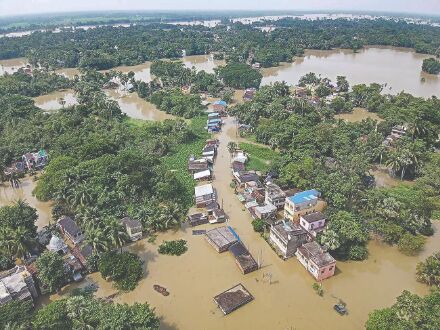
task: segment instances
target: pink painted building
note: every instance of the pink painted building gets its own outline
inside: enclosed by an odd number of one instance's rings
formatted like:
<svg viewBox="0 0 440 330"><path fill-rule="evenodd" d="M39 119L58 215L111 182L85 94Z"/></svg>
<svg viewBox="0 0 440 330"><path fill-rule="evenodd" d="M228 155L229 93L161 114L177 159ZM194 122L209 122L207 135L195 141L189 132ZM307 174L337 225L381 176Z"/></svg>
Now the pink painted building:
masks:
<svg viewBox="0 0 440 330"><path fill-rule="evenodd" d="M320 245L314 241L304 244L298 248L295 254L297 258L306 269L314 276L317 281L321 281L334 275L335 270L336 266L336 261L328 252L324 251Z"/></svg>

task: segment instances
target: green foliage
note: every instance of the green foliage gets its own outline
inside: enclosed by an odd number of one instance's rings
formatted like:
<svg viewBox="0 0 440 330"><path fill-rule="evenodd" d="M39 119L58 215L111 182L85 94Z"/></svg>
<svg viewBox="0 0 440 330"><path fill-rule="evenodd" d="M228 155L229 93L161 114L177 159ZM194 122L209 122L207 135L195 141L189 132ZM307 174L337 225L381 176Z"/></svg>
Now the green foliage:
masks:
<svg viewBox="0 0 440 330"><path fill-rule="evenodd" d="M222 80L225 85L234 88L239 89L252 88L250 87L259 88L262 78L262 74L249 66L245 64L241 63L228 63L226 66L220 67L216 69L218 77Z"/></svg>
<svg viewBox="0 0 440 330"><path fill-rule="evenodd" d="M409 233L406 233L399 239L398 244L398 250L407 255L415 255L420 252L423 248L426 240L423 236L419 235L413 235Z"/></svg>
<svg viewBox="0 0 440 330"><path fill-rule="evenodd" d="M202 114L205 108L202 106L200 98L198 95L189 95L183 94L179 89L174 89L172 90L165 90L159 91L153 94L150 99L151 103L155 105L161 110L167 113L187 118L191 118Z"/></svg>
<svg viewBox="0 0 440 330"><path fill-rule="evenodd" d="M272 150L269 148L264 146L260 146L253 144L240 142L238 147L249 155L249 161L246 165L246 169L265 172L269 169L272 163L276 162L279 155L276 151Z"/></svg>
<svg viewBox="0 0 440 330"><path fill-rule="evenodd" d="M315 73L311 72L308 73L300 78L299 81L299 86L303 87L307 85L315 85L319 84L321 80L317 76Z"/></svg>
<svg viewBox="0 0 440 330"><path fill-rule="evenodd" d="M265 230L265 228L266 224L264 220L260 219L256 219L252 221L252 225L255 232L263 233Z"/></svg>
<svg viewBox="0 0 440 330"><path fill-rule="evenodd" d="M94 298L90 296L80 295L52 302L48 305L38 310L35 316L33 323L33 328L42 330L71 329L142 329L155 330L159 329L159 319L155 314L153 309L147 304L142 304L136 303L130 306L126 304L111 304Z"/></svg>
<svg viewBox="0 0 440 330"><path fill-rule="evenodd" d="M179 256L185 253L188 249L187 245L185 244L188 243L184 240L180 239L181 240L166 241L162 242L160 246L158 248L158 253L163 254Z"/></svg>
<svg viewBox="0 0 440 330"><path fill-rule="evenodd" d="M324 295L324 291L321 285L315 282L316 283L313 283L312 287L315 292L320 296L322 297Z"/></svg>
<svg viewBox="0 0 440 330"><path fill-rule="evenodd" d="M407 329L411 330L422 329L436 329L440 323L440 315L438 311L438 307L440 304L440 291L436 290L424 297L419 296L406 291L405 291L397 298L397 302L392 307L373 311L369 316L368 320L365 325L367 330L398 329Z"/></svg>
<svg viewBox="0 0 440 330"><path fill-rule="evenodd" d="M418 263L416 269L417 269L416 274L417 280L421 282L425 283L431 286L435 286L440 287L440 252L437 252L432 255L428 257L425 261Z"/></svg>
<svg viewBox="0 0 440 330"><path fill-rule="evenodd" d="M63 258L58 254L54 252L49 251L45 251L37 258L36 265L39 279L46 288L51 292L59 290L66 281L67 274L65 273L64 262Z"/></svg>
<svg viewBox="0 0 440 330"><path fill-rule="evenodd" d="M30 76L21 69L16 72L9 75L0 76L0 96L11 94L19 94L26 96L33 97L49 93L53 91L68 88L72 86L72 82L67 78L61 75L47 72L43 70L34 70Z"/></svg>
<svg viewBox="0 0 440 330"><path fill-rule="evenodd" d="M98 264L98 268L103 278L109 278L113 280L117 289L125 291L130 291L134 289L141 278L143 273L142 262L137 255L127 252L117 253L113 251L101 254Z"/></svg>
<svg viewBox="0 0 440 330"><path fill-rule="evenodd" d="M3 304L0 307L0 328L4 329L11 328L24 329L29 327L32 316L32 303L29 301L22 301L14 300Z"/></svg>
<svg viewBox="0 0 440 330"><path fill-rule="evenodd" d="M424 71L431 74L439 74L440 72L440 61L434 58L423 59L422 70Z"/></svg>

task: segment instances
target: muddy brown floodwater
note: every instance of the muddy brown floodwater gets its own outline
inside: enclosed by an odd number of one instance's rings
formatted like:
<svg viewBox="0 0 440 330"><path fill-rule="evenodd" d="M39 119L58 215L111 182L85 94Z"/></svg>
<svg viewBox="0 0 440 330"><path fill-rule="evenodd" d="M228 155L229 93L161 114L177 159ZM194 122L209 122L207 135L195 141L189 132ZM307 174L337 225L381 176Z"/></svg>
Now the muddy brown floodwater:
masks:
<svg viewBox="0 0 440 330"><path fill-rule="evenodd" d="M145 262L145 276L134 291L120 294L114 300L121 303L146 302L151 304L162 319L161 329L293 329L361 329L373 309L389 306L404 289L420 294L428 294L428 288L415 280L415 264L440 248L440 242L438 238L439 224L435 224L436 234L428 240L424 252L416 257L407 257L398 252L396 248L374 241L369 242L370 258L363 262L338 262L336 275L323 282L324 297L319 297L312 288L313 279L296 259L281 261L264 240L252 229L251 218L230 188L231 176L229 167L230 159L226 144L234 138L227 133L235 124L233 118L227 118L222 132L217 135L220 141L219 155L214 166L215 179L213 183L218 192L220 202L230 217L229 225L233 227L254 256L262 261L262 269L243 276L229 253L218 254L205 240L203 236L192 236L190 227L158 234L155 245L143 239L125 248L139 255ZM241 282L255 297L255 301L224 317L213 301L213 296ZM183 239L188 241L189 251L180 257L160 255L156 251L162 240ZM98 297L107 297L116 291L97 274L93 274L80 284L95 283L99 285ZM349 315L341 317L332 308L339 298L347 303ZM170 296L164 297L153 290L154 283L168 288ZM262 278L265 273L272 273L272 285ZM72 289L69 285L61 291L63 297ZM196 229L211 229L212 225L203 225ZM54 295L45 301L59 299L60 295Z"/></svg>
<svg viewBox="0 0 440 330"><path fill-rule="evenodd" d="M300 77L309 72L314 72L335 81L337 75L346 76L351 85L376 82L382 84L388 83L383 93L397 94L403 90L416 96L429 97L433 95L440 96L440 76L423 73L421 69L423 59L433 56L415 53L412 49L373 46L365 48L356 53L351 50L333 50L329 51L309 50L305 51L304 57L298 58L292 63L284 63L278 67L261 69L263 76L262 85L284 80L289 84L297 84Z"/></svg>
<svg viewBox="0 0 440 330"><path fill-rule="evenodd" d="M3 74L7 73L11 74L15 72L20 68L23 67L28 64L28 62L26 58L17 58L13 59L5 60L0 60L0 76L5 75Z"/></svg>
<svg viewBox="0 0 440 330"><path fill-rule="evenodd" d="M8 182L0 183L0 207L10 205L20 199L26 201L29 205L37 210L38 218L36 222L37 227L40 229L45 226L48 225L51 219L51 212L52 208L50 202L42 202L37 200L32 194L32 192L36 185L36 183L31 176L26 176L25 178L21 179L20 183L19 188L16 189L11 186Z"/></svg>
<svg viewBox="0 0 440 330"><path fill-rule="evenodd" d="M49 111L57 110L63 107L60 103L61 99L64 99L65 102L64 107L68 107L77 104L77 100L74 94L74 90L68 89L66 90L56 91L48 94L39 96L34 98L35 104L38 107L44 110Z"/></svg>

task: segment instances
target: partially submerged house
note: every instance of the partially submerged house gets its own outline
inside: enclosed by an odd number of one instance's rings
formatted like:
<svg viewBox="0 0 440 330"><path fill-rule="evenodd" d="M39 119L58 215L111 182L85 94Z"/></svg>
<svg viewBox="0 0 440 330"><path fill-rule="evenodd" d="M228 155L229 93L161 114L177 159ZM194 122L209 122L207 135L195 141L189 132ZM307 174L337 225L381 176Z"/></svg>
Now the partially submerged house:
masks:
<svg viewBox="0 0 440 330"><path fill-rule="evenodd" d="M238 241L238 238L232 232L228 227L224 226L210 230L206 232L206 239L208 243L212 245L217 252L221 253L227 251L229 247Z"/></svg>
<svg viewBox="0 0 440 330"><path fill-rule="evenodd" d="M196 214L189 215L188 218L188 222L190 225L192 227L208 223L208 215L207 215L203 213L194 213Z"/></svg>
<svg viewBox="0 0 440 330"><path fill-rule="evenodd" d="M253 257L240 240L229 247L229 250L233 255L235 257L236 263L239 268L242 272L243 274L247 274L254 271L258 270L258 265L254 258Z"/></svg>
<svg viewBox="0 0 440 330"><path fill-rule="evenodd" d="M314 241L302 245L302 246L297 249L296 255L298 259L305 268L314 276L316 280L320 281L325 279L334 275L336 265L336 261L328 252L324 251L320 245Z"/></svg>
<svg viewBox="0 0 440 330"><path fill-rule="evenodd" d="M243 96L243 100L246 101L250 101L254 98L256 91L256 89L254 88L250 88L246 89Z"/></svg>
<svg viewBox="0 0 440 330"><path fill-rule="evenodd" d="M278 250L280 255L285 259L289 258L294 256L296 252L298 247L307 242L308 238L308 234L303 228L296 224L291 222L286 222L284 221L277 224L271 226L269 239L273 246Z"/></svg>
<svg viewBox="0 0 440 330"><path fill-rule="evenodd" d="M317 206L319 197L322 196L320 192L314 189L298 193L292 196L286 198L285 202L284 213L285 218L291 221L298 222L301 215L306 214L312 213L318 211Z"/></svg>
<svg viewBox="0 0 440 330"><path fill-rule="evenodd" d="M230 313L248 303L251 302L254 298L246 288L241 284L239 284L225 291L214 297L215 302L225 315Z"/></svg>
<svg viewBox="0 0 440 330"><path fill-rule="evenodd" d="M63 255L69 252L68 246L66 244L63 239L55 235L53 235L50 240L48 245L46 247L49 251L57 253L61 255Z"/></svg>
<svg viewBox="0 0 440 330"><path fill-rule="evenodd" d="M33 305L35 300L38 296L38 291L35 283L31 273L27 270L25 266L17 266L11 269L0 273L0 306L11 301L30 301Z"/></svg>
<svg viewBox="0 0 440 330"><path fill-rule="evenodd" d="M223 223L225 222L227 218L226 214L223 209L217 208L212 211L212 215L209 216L209 223L213 224L218 223Z"/></svg>
<svg viewBox="0 0 440 330"><path fill-rule="evenodd" d="M136 241L142 238L142 224L137 220L133 219L129 217L124 217L121 221L123 224L131 241Z"/></svg>
<svg viewBox="0 0 440 330"><path fill-rule="evenodd" d="M23 155L22 157L22 161L24 164L27 170L33 170L40 169L47 165L48 159L48 155L46 151L47 150L41 149L37 152L29 152Z"/></svg>
<svg viewBox="0 0 440 330"><path fill-rule="evenodd" d="M194 173L193 176L194 180L200 181L204 181L211 180L212 177L211 170L209 169Z"/></svg>
<svg viewBox="0 0 440 330"><path fill-rule="evenodd" d="M277 209L274 205L273 205L269 203L260 206L256 206L254 209L255 215L257 219L261 219L266 221L270 221L271 220L276 219Z"/></svg>
<svg viewBox="0 0 440 330"><path fill-rule="evenodd" d="M65 268L66 274L69 274L74 281L77 282L82 280L83 278L83 273L85 269L85 267L73 254L69 253L64 256Z"/></svg>
<svg viewBox="0 0 440 330"><path fill-rule="evenodd" d="M233 175L239 186L244 186L245 183L252 181L259 181L259 177L256 173L252 172L243 171L241 172L234 172Z"/></svg>
<svg viewBox="0 0 440 330"><path fill-rule="evenodd" d="M227 103L225 101L221 100L214 102L212 106L214 111L220 114L221 116L226 114Z"/></svg>
<svg viewBox="0 0 440 330"><path fill-rule="evenodd" d="M404 136L406 135L407 131L407 127L403 125L397 125L392 128L391 133L387 136L383 142L384 145L387 146L391 147L394 146L395 143Z"/></svg>
<svg viewBox="0 0 440 330"><path fill-rule="evenodd" d="M315 212L308 214L307 214L300 216L300 220L299 223L302 227L314 237L316 237L317 233L318 233L324 230L326 226L327 217L322 213L318 211L319 212Z"/></svg>
<svg viewBox="0 0 440 330"><path fill-rule="evenodd" d="M77 245L83 241L84 237L84 236L81 230L73 219L67 216L63 216L58 220L57 225L62 234L68 239L72 242L73 245Z"/></svg>
<svg viewBox="0 0 440 330"><path fill-rule="evenodd" d="M190 159L188 162L188 171L193 174L197 172L199 172L207 170L210 168L210 164L208 160L206 159L200 159L194 160L196 159Z"/></svg>
<svg viewBox="0 0 440 330"><path fill-rule="evenodd" d="M216 201L216 194L212 185L210 184L205 184L207 185L196 186L195 189L195 199L196 207L200 208L205 206L211 203Z"/></svg>
<svg viewBox="0 0 440 330"><path fill-rule="evenodd" d="M286 196L286 195L282 189L277 185L271 182L266 183L265 196L265 202L273 205L279 209L283 209L285 204Z"/></svg>

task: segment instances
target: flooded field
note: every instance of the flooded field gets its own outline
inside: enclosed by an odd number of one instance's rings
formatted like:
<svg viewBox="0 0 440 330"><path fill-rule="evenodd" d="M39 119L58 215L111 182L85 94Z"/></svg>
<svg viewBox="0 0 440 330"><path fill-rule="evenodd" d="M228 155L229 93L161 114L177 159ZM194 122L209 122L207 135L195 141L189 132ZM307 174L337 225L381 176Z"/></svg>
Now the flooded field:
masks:
<svg viewBox="0 0 440 330"><path fill-rule="evenodd" d="M234 125L233 118L227 118L223 131L217 136L221 143L217 160L214 167L215 179L213 183L219 195L219 199L230 219L228 224L232 226L253 255L262 262L262 269L243 276L229 253L218 254L205 240L203 236L192 236L190 227L159 234L154 245L144 239L125 248L140 256L145 262L145 275L134 292L122 293L115 298L115 302L149 302L162 319L162 329L315 329L323 328L340 329L361 329L372 309L389 306L404 289L420 294L428 294L428 287L415 281L415 264L440 248L440 242L438 238L439 224L435 223L436 235L428 239L425 250L419 257L404 257L397 249L375 241L369 242L370 258L364 262L337 262L337 275L323 282L324 297L319 297L312 288L313 279L296 259L280 260L264 240L252 229L251 218L230 188L231 176L229 166L230 158L226 144L232 140L228 132ZM241 282L255 297L255 301L224 317L213 301L213 296ZM187 240L189 248L187 253L179 257L161 255L157 254L157 247L162 241L181 238ZM80 284L97 283L100 288L97 293L100 298L114 294L114 289L96 273ZM332 308L339 298L347 303L349 315L341 317ZM154 283L168 288L170 296L164 297L153 290ZM196 229L211 229L212 225L204 225ZM267 273L272 274L272 285L267 280ZM61 293L66 294L71 288L66 286ZM59 295L53 295L50 300L59 299Z"/></svg>
<svg viewBox="0 0 440 330"><path fill-rule="evenodd" d="M63 107L62 100L65 102L64 107L68 107L77 104L77 101L73 90L69 89L66 90L58 91L48 94L40 96L34 98L35 105L40 108L47 111L52 111L57 110Z"/></svg>
<svg viewBox="0 0 440 330"><path fill-rule="evenodd" d="M161 121L167 119L171 119L175 118L174 116L166 113L157 109L156 106L139 97L137 93L133 93L126 95L122 94L116 90L107 90L106 94L118 102L122 112L127 114L130 118L157 121Z"/></svg>
<svg viewBox="0 0 440 330"><path fill-rule="evenodd" d="M388 168L382 165L383 166L377 166L369 171L370 174L374 176L376 185L376 187L381 188L390 188L395 187L403 183L404 184L410 185L414 184L414 181L402 180L401 181L399 177L392 177L389 173Z"/></svg>
<svg viewBox="0 0 440 330"><path fill-rule="evenodd" d="M364 108L354 108L352 112L350 113L345 113L336 115L335 118L344 120L348 122L359 122L366 119L371 119L375 120L379 122L384 121L375 113L369 112Z"/></svg>
<svg viewBox="0 0 440 330"><path fill-rule="evenodd" d="M26 58L17 58L13 59L5 60L0 60L0 76L5 75L3 74L7 73L11 74L15 72L20 68L25 66L29 63L28 62Z"/></svg>
<svg viewBox="0 0 440 330"><path fill-rule="evenodd" d="M0 183L0 207L9 205L13 204L17 200L21 199L27 202L33 208L37 209L38 217L36 224L39 229L49 224L51 217L51 202L41 202L36 199L32 194L32 192L36 186L36 182L34 181L32 177L27 176L20 180L19 188L15 189L11 187L11 186L8 182Z"/></svg>
<svg viewBox="0 0 440 330"><path fill-rule="evenodd" d="M278 67L261 69L263 76L262 86L277 81L285 81L289 84L297 84L300 77L309 72L314 72L335 81L337 75L346 76L351 85L363 83L374 83L387 84L383 93L396 94L403 90L416 96L429 97L433 95L440 96L440 76L423 73L421 69L423 59L433 56L414 53L411 49L379 47L368 47L354 54L352 50L335 50L329 51L307 50L304 57L298 58L292 63L285 63Z"/></svg>

